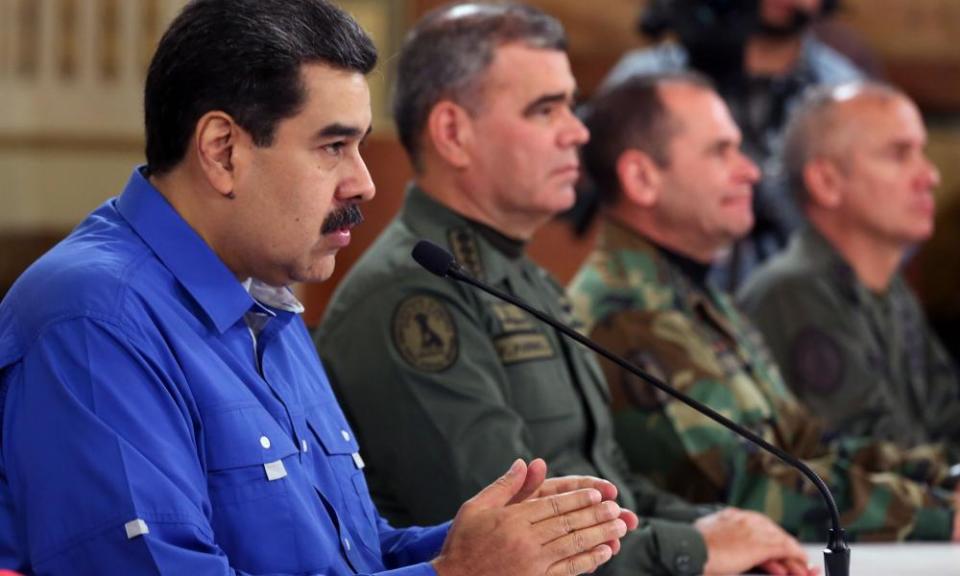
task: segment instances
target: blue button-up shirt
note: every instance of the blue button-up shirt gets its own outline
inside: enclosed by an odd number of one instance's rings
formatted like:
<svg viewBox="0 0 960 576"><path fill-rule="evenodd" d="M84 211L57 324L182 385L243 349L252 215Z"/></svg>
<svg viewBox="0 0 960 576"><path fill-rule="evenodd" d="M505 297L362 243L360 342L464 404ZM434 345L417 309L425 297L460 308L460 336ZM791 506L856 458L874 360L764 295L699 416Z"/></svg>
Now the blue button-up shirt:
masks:
<svg viewBox="0 0 960 576"><path fill-rule="evenodd" d="M20 278L0 306L0 394L3 419L0 475L0 566L45 574L361 574L434 575L428 561L438 553L448 527L394 529L381 519L370 501L355 438L336 401L302 320L296 314L255 301L215 254L137 170L121 196L105 203ZM251 310L271 315L255 340L243 317Z"/></svg>

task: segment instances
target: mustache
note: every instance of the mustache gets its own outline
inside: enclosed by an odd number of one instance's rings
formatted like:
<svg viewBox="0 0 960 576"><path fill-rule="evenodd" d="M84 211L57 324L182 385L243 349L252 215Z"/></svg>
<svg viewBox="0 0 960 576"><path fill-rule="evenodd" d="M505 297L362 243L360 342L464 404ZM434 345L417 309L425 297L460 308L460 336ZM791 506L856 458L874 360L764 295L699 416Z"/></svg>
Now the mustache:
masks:
<svg viewBox="0 0 960 576"><path fill-rule="evenodd" d="M364 218L360 209L357 205L351 204L334 212L327 216L322 225L321 230L322 234L330 233L341 229L355 226L363 222Z"/></svg>

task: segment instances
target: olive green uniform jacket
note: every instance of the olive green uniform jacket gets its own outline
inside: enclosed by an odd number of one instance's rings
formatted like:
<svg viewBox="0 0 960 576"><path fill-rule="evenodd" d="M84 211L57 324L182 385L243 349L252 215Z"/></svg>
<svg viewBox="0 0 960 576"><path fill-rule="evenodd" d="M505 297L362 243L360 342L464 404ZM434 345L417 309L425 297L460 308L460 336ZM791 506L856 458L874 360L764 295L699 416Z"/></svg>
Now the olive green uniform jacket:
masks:
<svg viewBox="0 0 960 576"><path fill-rule="evenodd" d="M451 518L462 503L503 473L515 458L544 457L552 475L601 475L619 486L621 504L636 511L642 518L641 528L624 539L622 552L604 569L605 574L692 574L701 572L706 556L705 543L689 522L711 510L688 504L631 473L613 437L608 391L594 356L512 306L464 285L431 275L409 257L418 239L428 239L451 250L461 264L474 275L558 317L571 318L560 287L543 270L521 254L511 256L496 248L478 228L413 187L400 213L338 287L316 335L318 349L341 402L355 428L367 465L367 479L380 513L396 524L428 524Z"/></svg>
<svg viewBox="0 0 960 576"><path fill-rule="evenodd" d="M943 478L946 467L937 453L925 446L907 454L891 445L852 439L828 446L822 443L820 426L787 389L759 334L726 296L712 289L701 289L651 244L626 228L608 222L602 232L600 245L591 255L568 289L576 312L590 335L645 369L796 456L804 459L832 488L845 526L854 539L894 540L907 538L950 539L953 515L948 493L926 486ZM823 540L827 531L827 512L816 489L795 470L687 406L652 389L607 361L602 362L614 397L616 432L634 470L693 501L720 501L766 513L792 533L806 540ZM910 481L899 473L915 474L919 482Z"/></svg>
<svg viewBox="0 0 960 576"><path fill-rule="evenodd" d="M895 276L884 294L874 293L858 280L852 268L818 231L809 225L794 236L787 250L756 272L738 296L742 307L762 333L793 392L827 423L831 434L858 435L893 441L906 446L935 442L945 442L952 461L960 460L960 383L949 355L930 328L915 297L900 273Z"/></svg>

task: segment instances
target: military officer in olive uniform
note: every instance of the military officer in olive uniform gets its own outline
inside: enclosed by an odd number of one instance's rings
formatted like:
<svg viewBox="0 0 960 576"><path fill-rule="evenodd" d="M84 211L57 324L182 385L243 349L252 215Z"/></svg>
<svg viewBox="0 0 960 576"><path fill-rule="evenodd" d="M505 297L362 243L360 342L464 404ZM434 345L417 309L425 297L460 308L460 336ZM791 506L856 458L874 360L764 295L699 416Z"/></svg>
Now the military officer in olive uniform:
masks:
<svg viewBox="0 0 960 576"><path fill-rule="evenodd" d="M573 204L579 149L589 134L571 110L575 84L564 49L564 32L556 20L535 9L513 5L470 4L444 8L427 15L412 31L398 60L395 114L401 138L416 168L415 182L408 190L402 211L339 286L316 335L318 350L365 450L367 480L380 511L396 524L424 523L447 516L516 456L543 455L553 473L602 476L618 486L620 503L643 517L640 528L627 537L605 574L686 574L739 572L760 564L805 574L805 558L797 543L767 518L752 512L691 505L630 473L614 439L608 410L609 394L593 356L514 307L468 287L430 275L410 259L410 250L421 237L447 247L470 273L562 319L571 320L560 286L523 254L524 244L548 219Z"/></svg>
<svg viewBox="0 0 960 576"><path fill-rule="evenodd" d="M845 527L854 538L878 540L917 539L947 540L956 535L951 492L938 488L948 469L935 449L925 446L909 451L852 437L825 445L817 422L788 390L761 337L728 297L705 282L709 266L718 253L753 225L749 190L758 176L757 167L739 151L740 134L722 100L705 81L692 75L630 80L595 99L586 120L594 139L582 151L587 171L606 201L601 241L568 289L575 309L592 337L806 462L832 487ZM821 495L798 472L681 403L657 393L605 360L603 366L613 390L617 436L635 470L693 501L724 501L764 512L804 540L823 540L828 523Z"/></svg>
<svg viewBox="0 0 960 576"><path fill-rule="evenodd" d="M787 251L757 272L739 294L742 305L765 336L793 391L828 423L832 433L872 436L910 446L933 442L945 442L952 461L960 459L960 380L949 356L928 325L921 308L899 270L908 249L932 235L934 218L932 191L938 181L938 172L923 153L927 135L920 114L908 97L892 88L875 84L854 84L816 91L805 101L789 127L786 163L795 191L809 217L809 225L795 236Z"/></svg>

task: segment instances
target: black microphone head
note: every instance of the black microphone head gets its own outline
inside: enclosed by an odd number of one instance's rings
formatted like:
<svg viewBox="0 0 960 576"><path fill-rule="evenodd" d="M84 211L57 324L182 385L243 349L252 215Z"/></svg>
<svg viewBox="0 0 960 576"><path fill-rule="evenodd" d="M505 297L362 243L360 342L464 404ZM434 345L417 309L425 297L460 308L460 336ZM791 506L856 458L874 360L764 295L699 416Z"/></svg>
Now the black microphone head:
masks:
<svg viewBox="0 0 960 576"><path fill-rule="evenodd" d="M411 254L412 258L420 265L427 270L432 273L445 278L448 274L456 265L455 259L451 253L443 248L427 240L420 240L414 247Z"/></svg>

